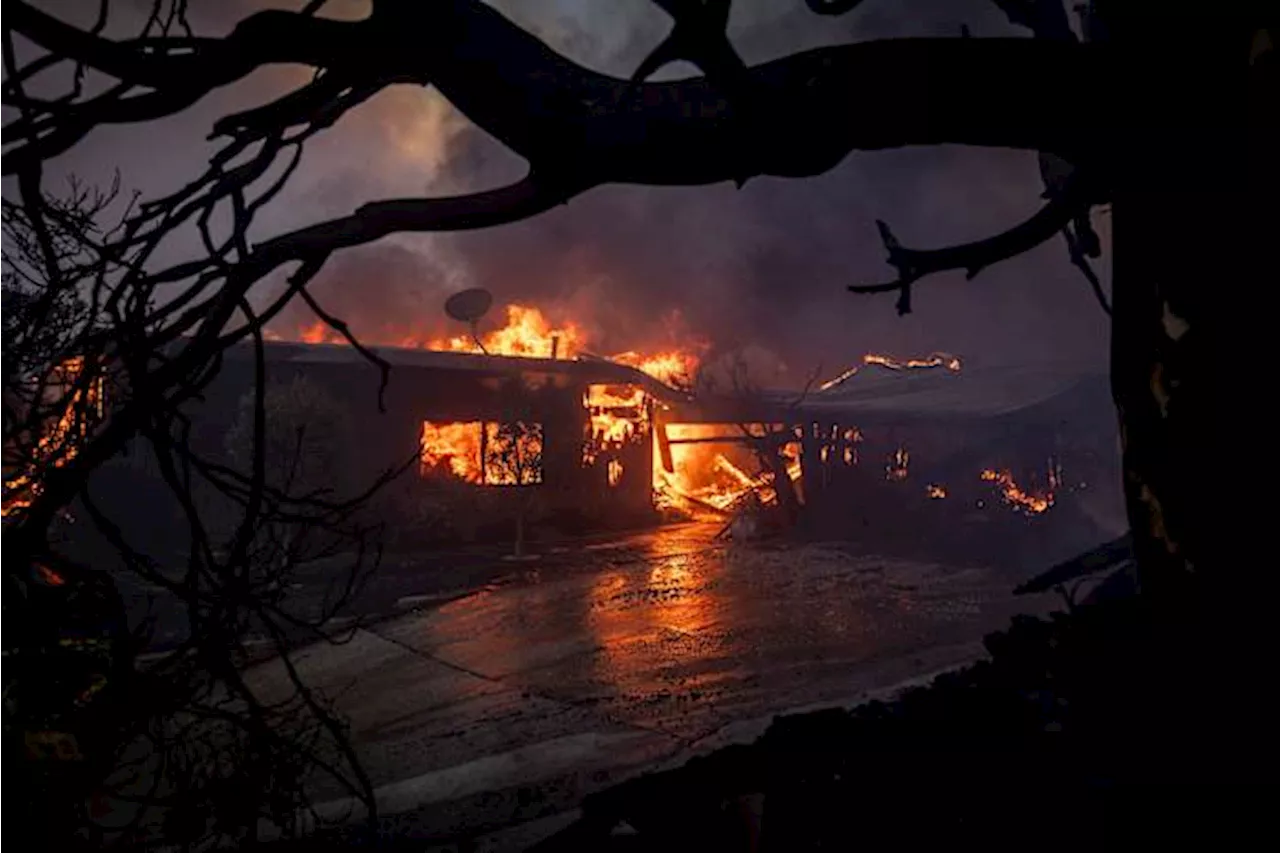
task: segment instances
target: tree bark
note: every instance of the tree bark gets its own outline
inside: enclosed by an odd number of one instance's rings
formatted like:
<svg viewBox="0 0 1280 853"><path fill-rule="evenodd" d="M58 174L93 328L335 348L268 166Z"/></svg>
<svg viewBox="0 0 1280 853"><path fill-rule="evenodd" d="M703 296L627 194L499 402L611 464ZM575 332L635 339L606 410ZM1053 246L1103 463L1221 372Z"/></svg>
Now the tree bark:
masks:
<svg viewBox="0 0 1280 853"><path fill-rule="evenodd" d="M1216 380L1240 369L1221 362L1221 315L1246 305L1265 273L1258 240L1250 240L1266 191L1243 170L1251 156L1274 157L1254 145L1259 128L1247 126L1247 97L1256 83L1248 61L1252 31L1238 9L1201 4L1178 11L1163 3L1107 3L1114 50L1126 60L1118 79L1127 118L1114 129L1114 149L1109 163L1113 178L1114 287L1111 374L1123 448L1124 490L1144 598L1156 605L1240 602L1230 591L1238 569L1231 558L1232 530L1221 525L1223 508L1230 505L1230 446L1221 442L1227 416Z"/></svg>

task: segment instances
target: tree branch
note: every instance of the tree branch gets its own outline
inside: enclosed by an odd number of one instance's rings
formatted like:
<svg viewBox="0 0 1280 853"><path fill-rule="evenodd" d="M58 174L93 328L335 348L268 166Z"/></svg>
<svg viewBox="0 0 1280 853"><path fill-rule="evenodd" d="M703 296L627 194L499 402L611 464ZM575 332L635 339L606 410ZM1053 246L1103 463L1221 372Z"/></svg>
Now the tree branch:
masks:
<svg viewBox="0 0 1280 853"><path fill-rule="evenodd" d="M1073 172L1059 191L1055 193L1043 207L1028 219L1001 233L981 240L939 249L923 250L906 248L901 245L886 223L876 220L888 257L888 262L898 270L898 277L893 281L877 284L848 286L851 292L864 294L897 291L901 294L896 307L900 316L911 312L911 286L925 276L942 271L962 269L970 280L988 266L1012 258L1045 242L1067 227L1079 213L1097 200L1095 188L1079 176L1080 172Z"/></svg>
<svg viewBox="0 0 1280 853"><path fill-rule="evenodd" d="M339 22L274 11L249 16L226 40L182 40L186 53L167 53L84 33L20 2L5 23L37 44L94 68L174 97L228 83L267 63L294 62L330 70L351 69L355 79L410 79L435 86L471 120L533 164L571 166L594 183L704 184L732 179L746 164L754 174L794 177L824 173L852 150L943 143L990 145L1054 151L1073 158L1089 147L1088 132L1055 108L1088 75L1105 73L1093 52L1083 45L1037 43L1024 39L901 39L816 49L750 68L747 74L763 123L734 124L728 98L704 79L639 85L593 72L570 62L484 4L457 0L446 4L376 4L374 16L364 21ZM114 120L108 113L91 117L96 123Z"/></svg>

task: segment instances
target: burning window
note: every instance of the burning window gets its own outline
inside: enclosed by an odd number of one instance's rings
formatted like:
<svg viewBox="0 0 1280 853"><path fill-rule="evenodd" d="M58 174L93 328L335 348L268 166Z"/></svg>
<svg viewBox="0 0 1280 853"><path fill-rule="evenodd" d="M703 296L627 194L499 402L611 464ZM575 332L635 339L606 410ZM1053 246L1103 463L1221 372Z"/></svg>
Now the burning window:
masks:
<svg viewBox="0 0 1280 853"><path fill-rule="evenodd" d="M425 477L444 476L479 485L533 485L543 482L543 429L541 423L523 422L453 422L441 423L424 421L421 438L420 473Z"/></svg>
<svg viewBox="0 0 1280 853"><path fill-rule="evenodd" d="M589 385L584 396L583 404L588 414L588 434L583 449L583 465L592 465L601 452L620 448L625 445L647 439L649 432L649 399L640 387L632 385L598 385Z"/></svg>

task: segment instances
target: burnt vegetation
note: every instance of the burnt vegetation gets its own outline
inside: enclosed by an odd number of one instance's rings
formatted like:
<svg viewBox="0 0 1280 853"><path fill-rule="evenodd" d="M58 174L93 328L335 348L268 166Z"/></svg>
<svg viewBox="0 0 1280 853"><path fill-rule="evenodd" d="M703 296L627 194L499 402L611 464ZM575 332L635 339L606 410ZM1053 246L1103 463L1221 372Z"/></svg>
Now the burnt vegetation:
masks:
<svg viewBox="0 0 1280 853"><path fill-rule="evenodd" d="M675 26L631 80L615 79L576 65L476 0L374 0L360 20L326 19L324 0L248 15L225 37L200 36L187 24L187 0L157 0L132 36L117 36L115 4L102 0L94 20L78 27L30 2L8 3L4 20L4 334L5 738L22 774L11 778L31 827L57 846L142 843L154 831L177 844L294 833L314 822L309 793L318 774L376 814L371 787L325 697L312 693L289 661L300 642L343 641L331 622L373 561L378 532L361 506L394 473L343 490L316 476L315 415L289 421L289 405L313 412L321 403L271 391L264 352L264 328L296 299L386 374L389 368L307 289L333 254L399 232L477 229L532 217L602 184L697 185L822 174L854 151L937 144L1001 146L1039 152L1045 181L1044 208L1001 234L953 248L908 248L887 224L878 224L895 277L883 283L832 283L860 293L895 292L904 314L922 278L952 269L970 276L1059 236L1113 320L1112 385L1124 437L1125 485L1143 600L1164 614L1247 604L1227 592L1238 577L1207 497L1194 487L1212 474L1209 330L1218 319L1206 283L1262 281L1268 224L1257 201L1276 186L1266 151L1275 151L1275 53L1253 7L1091 2L1078 36L1062 4L1048 0L995 0L1032 38L904 39L830 46L747 67L725 32L730 2L662 2ZM250 240L254 220L290 180L308 142L381 89L398 83L435 87L474 123L529 163L527 175L508 186L455 197L384 199L286 233ZM221 119L209 130L220 145L203 172L165 197L134 198L125 190L46 181L48 164L102 126L145 123L180 113L215 89L282 62L310 67L311 78L283 96ZM182 512L181 561L140 548L94 495L94 474L126 453L145 454ZM243 407L235 467L204 457L191 446L186 410L218 373L230 346L254 351L254 391ZM137 659L145 640L124 616L119 588L127 576L181 601L190 630L158 660ZM343 579L320 606L299 613L287 593L294 572L320 558L345 559ZM265 696L243 678L250 634L264 637L291 677L286 696ZM1115 294L1107 301L1089 264L1101 253L1090 215L1106 204L1116 219ZM63 543L70 524L91 525L113 553L109 565L89 565ZM1033 666L1010 674L972 676L973 691L1025 690ZM917 698L883 716L946 717L961 706ZM702 75L673 82L644 82L653 71L676 59L693 62ZM274 274L287 279L276 297L255 309L249 296ZM815 14L853 13L860 2L807 2ZM193 234L197 250L176 261L170 247ZM769 435L751 437L776 466ZM1036 633L1028 649L1057 647Z"/></svg>

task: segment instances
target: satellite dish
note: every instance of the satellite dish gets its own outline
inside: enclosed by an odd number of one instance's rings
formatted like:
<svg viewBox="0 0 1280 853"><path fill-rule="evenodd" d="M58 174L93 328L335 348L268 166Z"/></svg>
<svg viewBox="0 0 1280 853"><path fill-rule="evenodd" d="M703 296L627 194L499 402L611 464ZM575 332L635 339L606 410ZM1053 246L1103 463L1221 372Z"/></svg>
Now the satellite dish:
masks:
<svg viewBox="0 0 1280 853"><path fill-rule="evenodd" d="M445 311L452 319L466 323L470 326L472 337L481 352L487 354L478 336L477 324L487 313L492 306L493 296L488 290L481 288L472 288L455 293L446 300Z"/></svg>
<svg viewBox="0 0 1280 853"><path fill-rule="evenodd" d="M493 297L490 292L482 288L473 288L458 292L449 297L445 304L445 311L453 319L471 324L478 322L488 312L492 305Z"/></svg>

